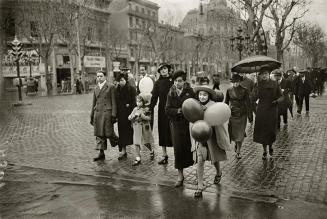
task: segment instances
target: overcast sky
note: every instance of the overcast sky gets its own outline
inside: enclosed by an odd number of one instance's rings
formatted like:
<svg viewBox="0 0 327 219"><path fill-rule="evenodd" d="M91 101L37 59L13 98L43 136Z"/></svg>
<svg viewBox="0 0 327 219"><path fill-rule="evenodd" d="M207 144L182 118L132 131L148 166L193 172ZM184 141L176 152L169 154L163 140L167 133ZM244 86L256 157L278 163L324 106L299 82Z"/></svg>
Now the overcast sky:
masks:
<svg viewBox="0 0 327 219"><path fill-rule="evenodd" d="M177 20L181 20L190 9L197 8L199 4L200 0L150 0L156 3L160 6L159 15L160 13L160 20L165 19L170 16L168 16L169 12L173 13L174 19ZM327 0L312 0L312 4L310 8L310 10L307 16L306 15L306 19L315 22L317 22L325 31L327 35Z"/></svg>

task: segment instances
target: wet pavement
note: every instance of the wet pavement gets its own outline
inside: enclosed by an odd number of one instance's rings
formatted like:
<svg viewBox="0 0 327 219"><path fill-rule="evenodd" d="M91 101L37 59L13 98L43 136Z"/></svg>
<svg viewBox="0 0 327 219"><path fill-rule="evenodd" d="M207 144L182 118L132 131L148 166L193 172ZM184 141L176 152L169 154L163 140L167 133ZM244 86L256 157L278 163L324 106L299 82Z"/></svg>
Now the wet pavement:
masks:
<svg viewBox="0 0 327 219"><path fill-rule="evenodd" d="M67 172L48 170L10 165L7 171L6 183L0 189L0 218L107 218L224 218L242 218L246 219L281 218L325 218L327 211L326 205L309 203L298 201L285 201L281 200L274 203L255 201L210 193L205 193L202 199L197 200L193 199L193 191L188 189L176 189L171 187L135 180L125 180L115 177L99 177L89 176Z"/></svg>
<svg viewBox="0 0 327 219"><path fill-rule="evenodd" d="M150 161L147 149L142 151L142 165L133 168L133 147L128 147L128 159L124 161L118 161L118 148L110 148L106 152L106 161L95 164L92 160L98 153L94 150L95 144L92 127L89 123L89 116L92 94L84 94L82 95L73 95L46 97L28 96L23 99L33 104L17 107L11 107L9 98L1 101L0 128L0 149L7 149L7 159L10 164L32 167L50 170L59 170L71 173L135 180L153 185L157 184L163 186L173 187L177 174L173 164L173 148L168 148L169 164L165 166L158 165L156 161L160 160L161 148L157 146L155 159ZM275 144L274 156L265 161L261 160L262 152L261 145L252 142L253 126L249 125L246 139L242 148L242 159L236 159L234 152L227 153L229 160L222 164L223 175L220 185L214 185L213 180L215 172L213 167L208 161L205 166L205 176L206 192L213 195L239 197L249 200L273 203L283 200L315 203L317 205L327 205L327 144L327 136L326 132L327 124L327 95L310 100L311 107L309 116L304 114L290 118L288 126L282 125ZM185 170L185 189L194 192L196 188L196 168L192 167ZM157 141L157 127L154 127L154 136ZM228 84L222 84L223 91L227 88Z"/></svg>

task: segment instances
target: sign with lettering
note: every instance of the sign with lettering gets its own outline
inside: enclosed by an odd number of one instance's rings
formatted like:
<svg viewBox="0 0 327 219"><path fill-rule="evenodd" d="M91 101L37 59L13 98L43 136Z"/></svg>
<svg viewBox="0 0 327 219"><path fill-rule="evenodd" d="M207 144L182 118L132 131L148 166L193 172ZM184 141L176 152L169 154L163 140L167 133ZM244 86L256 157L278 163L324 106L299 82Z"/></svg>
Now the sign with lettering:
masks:
<svg viewBox="0 0 327 219"><path fill-rule="evenodd" d="M87 67L93 67L104 68L106 66L105 63L105 57L97 56L84 56L84 66Z"/></svg>

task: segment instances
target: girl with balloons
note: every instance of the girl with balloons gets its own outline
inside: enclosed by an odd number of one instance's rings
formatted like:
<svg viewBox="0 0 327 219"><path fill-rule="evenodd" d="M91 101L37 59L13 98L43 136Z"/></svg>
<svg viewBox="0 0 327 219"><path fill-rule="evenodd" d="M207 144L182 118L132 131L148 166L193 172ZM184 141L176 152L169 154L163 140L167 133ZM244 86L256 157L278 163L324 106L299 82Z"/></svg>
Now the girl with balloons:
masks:
<svg viewBox="0 0 327 219"><path fill-rule="evenodd" d="M202 197L202 192L204 188L203 180L204 170L204 162L209 159L216 169L216 175L214 179L214 184L218 184L221 180L222 172L220 168L220 161L227 160L226 150L230 150L229 138L227 126L227 121L230 115L226 104L222 103L215 103L216 97L216 92L207 85L194 88L198 101L192 99L194 108L198 108L200 113L191 113L194 115L198 114L199 118L191 118L189 110L193 107L188 108L186 103L183 111L191 121L197 120L191 127L191 135L196 142L192 145L193 158L197 165L197 173L198 187L193 196L196 198ZM206 116L206 110L211 107L214 109L210 109ZM213 118L221 117L216 120ZM206 118L203 121L202 118ZM210 120L210 123L206 122Z"/></svg>
<svg viewBox="0 0 327 219"><path fill-rule="evenodd" d="M191 142L189 128L189 123L183 115L182 110L182 106L184 101L190 98L194 98L195 94L189 83L186 82L186 74L183 70L179 70L174 73L172 77L174 82L168 94L167 99L165 110L170 122L172 140L174 151L175 163L175 167L178 171L178 178L175 187L182 187L184 179L183 169L193 165L193 162L191 150Z"/></svg>
<svg viewBox="0 0 327 219"><path fill-rule="evenodd" d="M237 159L241 159L241 155L240 152L243 141L245 136L246 136L245 131L247 123L247 119L249 119L249 122L252 123L253 117L248 90L239 84L243 77L238 74L233 74L231 80L233 86L227 90L226 95L225 103L229 105L231 110L231 116L229 120L229 128L230 140L235 142L235 150Z"/></svg>

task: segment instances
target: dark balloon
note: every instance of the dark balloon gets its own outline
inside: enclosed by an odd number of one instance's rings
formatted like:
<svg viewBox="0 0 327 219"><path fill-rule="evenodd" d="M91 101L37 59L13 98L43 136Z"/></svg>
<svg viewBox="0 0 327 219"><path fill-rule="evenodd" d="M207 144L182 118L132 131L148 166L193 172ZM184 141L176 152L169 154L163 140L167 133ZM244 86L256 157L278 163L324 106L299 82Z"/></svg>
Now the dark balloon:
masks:
<svg viewBox="0 0 327 219"><path fill-rule="evenodd" d="M223 92L219 91L216 91L216 102L223 102L224 98L224 96Z"/></svg>
<svg viewBox="0 0 327 219"><path fill-rule="evenodd" d="M207 122L203 120L198 120L200 121L195 122L192 127L191 130L191 135L194 139L195 141L200 142L204 142L208 141L212 134L212 130L208 123Z"/></svg>
<svg viewBox="0 0 327 219"><path fill-rule="evenodd" d="M204 111L202 105L196 100L192 98L188 98L190 99L185 100L182 105L182 112L184 116L189 122L193 123L199 120L203 120L204 116Z"/></svg>

